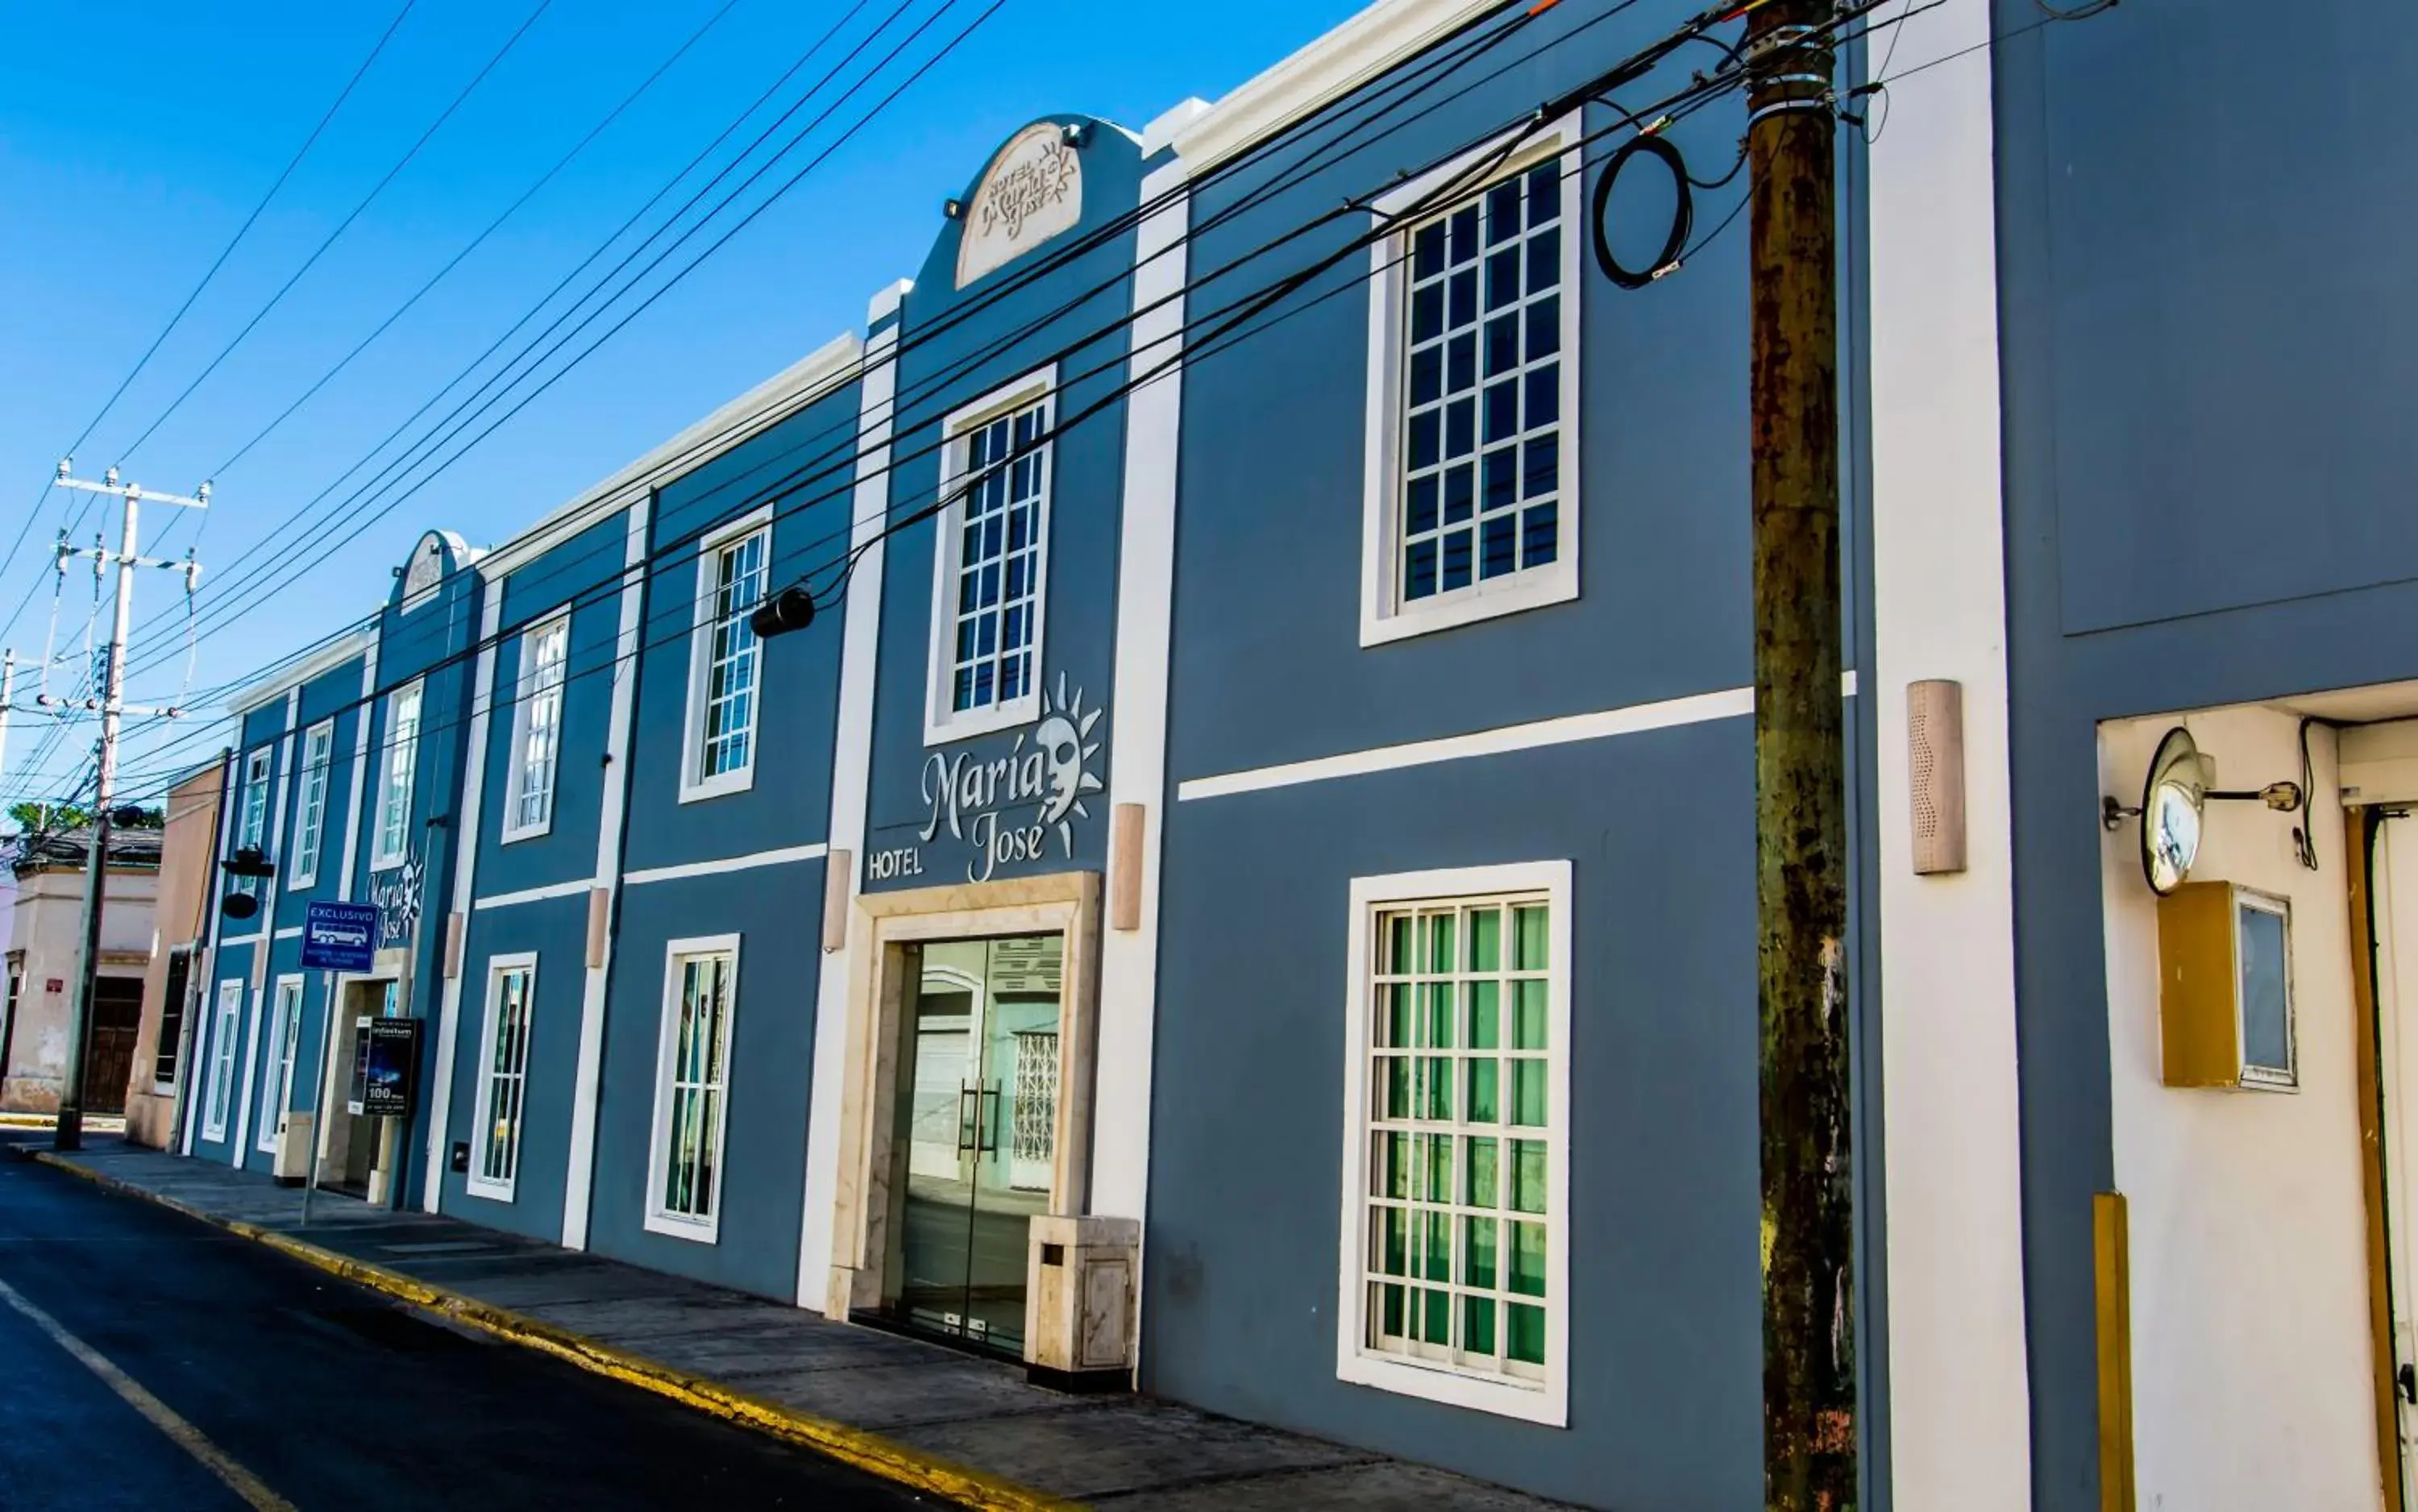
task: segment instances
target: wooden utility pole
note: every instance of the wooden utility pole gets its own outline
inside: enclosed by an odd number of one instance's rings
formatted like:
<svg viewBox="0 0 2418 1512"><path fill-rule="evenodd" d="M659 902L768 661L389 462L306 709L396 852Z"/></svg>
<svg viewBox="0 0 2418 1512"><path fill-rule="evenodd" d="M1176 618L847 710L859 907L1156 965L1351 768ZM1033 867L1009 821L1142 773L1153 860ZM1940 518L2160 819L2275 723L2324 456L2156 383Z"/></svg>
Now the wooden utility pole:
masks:
<svg viewBox="0 0 2418 1512"><path fill-rule="evenodd" d="M1845 864L1836 325L1832 52L1820 27L1832 18L1831 0L1769 0L1749 18L1752 329L1751 382L1764 1336L1764 1440L1768 1507L1794 1512L1847 1512L1857 1498L1847 993L1845 978Z"/></svg>

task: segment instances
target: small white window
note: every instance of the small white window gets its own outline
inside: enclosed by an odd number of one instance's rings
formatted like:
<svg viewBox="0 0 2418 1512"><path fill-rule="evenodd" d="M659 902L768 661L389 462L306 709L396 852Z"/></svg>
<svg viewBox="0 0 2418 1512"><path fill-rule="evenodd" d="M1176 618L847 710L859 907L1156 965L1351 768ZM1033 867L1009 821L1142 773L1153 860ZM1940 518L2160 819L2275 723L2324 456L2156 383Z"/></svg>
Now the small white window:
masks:
<svg viewBox="0 0 2418 1512"><path fill-rule="evenodd" d="M688 802L744 789L752 786L759 699L760 645L749 622L750 614L763 595L770 561L770 507L733 523L701 542L692 646L692 670L681 802Z"/></svg>
<svg viewBox="0 0 2418 1512"><path fill-rule="evenodd" d="M334 722L330 719L310 727L305 736L296 830L289 865L288 890L309 887L314 881L324 831L334 736Z"/></svg>
<svg viewBox="0 0 2418 1512"><path fill-rule="evenodd" d="M961 409L946 420L942 489L936 544L926 743L960 739L1028 723L1038 717L1047 580L1054 374L1053 368L1028 376Z"/></svg>
<svg viewBox="0 0 2418 1512"><path fill-rule="evenodd" d="M241 979L230 979L220 983L204 1123L204 1137L213 1141L223 1141L227 1136L227 1123L232 1106L237 1036L245 986Z"/></svg>
<svg viewBox="0 0 2418 1512"><path fill-rule="evenodd" d="M672 940L669 945L660 1042L647 1227L654 1231L712 1243L718 1238L730 1040L732 1031L739 936Z"/></svg>
<svg viewBox="0 0 2418 1512"><path fill-rule="evenodd" d="M274 1002L268 1027L271 1036L255 1123L257 1149L268 1153L276 1152L282 1116L289 1109L292 1077L300 1032L304 983L299 975L285 975L277 979Z"/></svg>
<svg viewBox="0 0 2418 1512"><path fill-rule="evenodd" d="M560 751L560 731L570 622L566 613L528 631L521 637L519 676L515 702L511 775L502 838L507 841L544 834L549 831Z"/></svg>
<svg viewBox="0 0 2418 1512"><path fill-rule="evenodd" d="M1374 203L1377 215L1403 222L1373 245L1361 643L1369 646L1578 596L1578 385L1581 211L1576 153L1581 126L1575 114L1544 130L1497 142L1398 188Z"/></svg>
<svg viewBox="0 0 2418 1512"><path fill-rule="evenodd" d="M536 960L533 952L493 957L490 962L474 1137L476 1143L467 1189L473 1194L509 1202L513 1199L520 1151Z"/></svg>
<svg viewBox="0 0 2418 1512"><path fill-rule="evenodd" d="M237 840L237 850L251 849L265 851L270 800L270 780L273 752L268 746L248 753L245 763L241 815ZM239 883L240 890L256 896L262 890L262 878L245 878Z"/></svg>
<svg viewBox="0 0 2418 1512"><path fill-rule="evenodd" d="M1353 890L1338 1376L1348 1382L1550 1425L1566 1424L1569 970L1569 863L1554 862L1355 879Z"/></svg>
<svg viewBox="0 0 2418 1512"><path fill-rule="evenodd" d="M386 734L379 769L380 780L372 865L374 870L401 865L409 856L410 824L423 685L417 680L390 694L387 700Z"/></svg>

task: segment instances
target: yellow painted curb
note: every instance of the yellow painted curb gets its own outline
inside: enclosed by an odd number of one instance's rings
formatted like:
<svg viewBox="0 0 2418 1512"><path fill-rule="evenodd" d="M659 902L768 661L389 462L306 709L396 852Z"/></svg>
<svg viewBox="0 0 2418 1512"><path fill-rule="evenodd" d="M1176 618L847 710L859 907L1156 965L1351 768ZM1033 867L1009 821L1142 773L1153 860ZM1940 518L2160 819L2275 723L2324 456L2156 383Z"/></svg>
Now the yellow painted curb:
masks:
<svg viewBox="0 0 2418 1512"><path fill-rule="evenodd" d="M540 1321L238 1219L213 1214L45 1151L33 1151L31 1158L111 1190L146 1200L279 1251L329 1274L615 1380L648 1390L717 1417L801 1444L872 1474L987 1512L1079 1512L1081 1504L1051 1496L976 1470L962 1467L870 1432L752 1396Z"/></svg>

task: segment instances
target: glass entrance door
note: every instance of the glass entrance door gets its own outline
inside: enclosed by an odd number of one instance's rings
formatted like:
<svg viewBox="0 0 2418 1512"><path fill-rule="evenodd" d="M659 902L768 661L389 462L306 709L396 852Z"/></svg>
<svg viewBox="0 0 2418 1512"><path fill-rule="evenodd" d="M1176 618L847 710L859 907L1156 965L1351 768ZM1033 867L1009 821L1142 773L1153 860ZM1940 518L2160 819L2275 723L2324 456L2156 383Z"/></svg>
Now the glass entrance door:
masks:
<svg viewBox="0 0 2418 1512"><path fill-rule="evenodd" d="M928 943L921 952L902 1123L904 1200L897 1309L910 1325L1019 1356L1023 1347L1029 1220L1048 1211L1053 1193L1054 1131L1058 1099L1063 936L1040 936Z"/></svg>

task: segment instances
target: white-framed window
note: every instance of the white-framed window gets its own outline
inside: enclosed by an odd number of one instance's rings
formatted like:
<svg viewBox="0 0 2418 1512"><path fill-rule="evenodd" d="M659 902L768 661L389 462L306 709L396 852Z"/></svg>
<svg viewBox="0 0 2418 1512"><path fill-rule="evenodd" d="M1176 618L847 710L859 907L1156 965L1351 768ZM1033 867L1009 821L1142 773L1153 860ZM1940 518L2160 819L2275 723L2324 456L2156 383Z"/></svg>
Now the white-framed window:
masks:
<svg viewBox="0 0 2418 1512"><path fill-rule="evenodd" d="M1560 861L1355 878L1352 889L1337 1375L1343 1381L1553 1426L1567 1425L1570 864Z"/></svg>
<svg viewBox="0 0 2418 1512"><path fill-rule="evenodd" d="M475 1119L474 1148L467 1187L472 1194L504 1201L513 1200L521 1144L536 962L534 952L497 955L490 958Z"/></svg>
<svg viewBox="0 0 2418 1512"><path fill-rule="evenodd" d="M313 885L324 833L333 750L334 722L331 718L314 725L305 733L295 836L289 860L287 891Z"/></svg>
<svg viewBox="0 0 2418 1512"><path fill-rule="evenodd" d="M384 741L378 769L379 784L371 866L374 871L400 865L409 857L410 823L421 711L423 683L416 680L388 695Z"/></svg>
<svg viewBox="0 0 2418 1512"><path fill-rule="evenodd" d="M1055 367L1021 378L954 412L944 422L941 499L936 536L926 741L928 745L1031 723L1039 713L1049 532Z"/></svg>
<svg viewBox="0 0 2418 1512"><path fill-rule="evenodd" d="M740 936L733 934L672 940L668 946L652 1135L647 1229L711 1244L718 1239L729 1063Z"/></svg>
<svg viewBox="0 0 2418 1512"><path fill-rule="evenodd" d="M522 635L513 732L511 775L501 838L506 842L544 834L549 832L560 754L560 735L570 622L567 611L528 631Z"/></svg>
<svg viewBox="0 0 2418 1512"><path fill-rule="evenodd" d="M265 746L246 755L240 814L236 848L238 851L249 848L266 852L268 827L271 797L272 747ZM257 896L262 890L263 878L247 877L238 883L242 891Z"/></svg>
<svg viewBox="0 0 2418 1512"><path fill-rule="evenodd" d="M764 594L769 570L771 543L771 506L765 506L705 537L700 543L691 659L691 677L681 802L692 802L752 787L760 700L761 648L748 617Z"/></svg>
<svg viewBox="0 0 2418 1512"><path fill-rule="evenodd" d="M276 1152L282 1116L288 1108L296 1054L301 1030L304 981L300 975L283 975L277 978L268 1027L271 1040L268 1048L255 1123L257 1148L264 1153Z"/></svg>
<svg viewBox="0 0 2418 1512"><path fill-rule="evenodd" d="M204 1136L211 1141L223 1141L227 1136L227 1124L233 1103L237 1039L245 985L241 979L226 979L219 984L215 1027L212 1033L210 1065L204 1113Z"/></svg>
<svg viewBox="0 0 2418 1512"><path fill-rule="evenodd" d="M1373 205L1377 216L1402 223L1372 245L1361 642L1365 647L1575 598L1579 590L1579 360L1582 218L1578 114L1521 137L1506 137L1389 191Z"/></svg>

